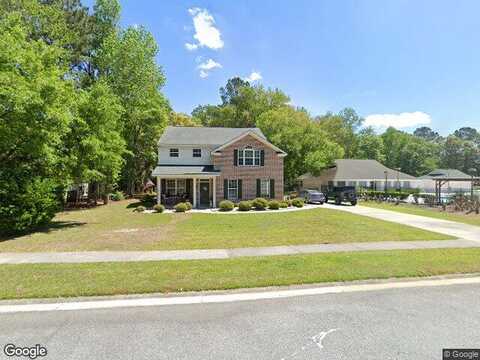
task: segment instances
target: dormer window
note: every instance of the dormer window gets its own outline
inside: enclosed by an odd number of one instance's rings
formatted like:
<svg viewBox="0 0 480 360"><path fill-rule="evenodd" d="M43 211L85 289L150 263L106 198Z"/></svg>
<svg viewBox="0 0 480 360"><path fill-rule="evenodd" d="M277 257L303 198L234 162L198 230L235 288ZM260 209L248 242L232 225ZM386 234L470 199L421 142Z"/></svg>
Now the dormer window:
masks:
<svg viewBox="0 0 480 360"><path fill-rule="evenodd" d="M254 149L250 147L238 151L238 165L241 166L260 166L261 164L261 151L259 150Z"/></svg>
<svg viewBox="0 0 480 360"><path fill-rule="evenodd" d="M198 158L202 156L201 149L199 148L194 148L193 151L193 157L196 158L194 157Z"/></svg>
<svg viewBox="0 0 480 360"><path fill-rule="evenodd" d="M170 157L179 157L179 149L177 148L170 148L170 153L169 151Z"/></svg>

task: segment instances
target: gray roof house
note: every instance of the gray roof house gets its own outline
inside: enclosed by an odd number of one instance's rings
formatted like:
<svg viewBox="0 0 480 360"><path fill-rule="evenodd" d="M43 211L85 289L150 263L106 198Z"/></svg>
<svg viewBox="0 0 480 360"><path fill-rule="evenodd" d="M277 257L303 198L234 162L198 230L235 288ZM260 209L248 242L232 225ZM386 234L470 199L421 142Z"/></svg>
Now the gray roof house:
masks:
<svg viewBox="0 0 480 360"><path fill-rule="evenodd" d="M224 199L235 201L246 200L260 196L270 198L283 199L283 158L286 153L268 141L259 128L181 127L168 126L158 141L158 163L151 175L157 179L157 202L172 205L181 201L190 201L194 207L216 207L219 202Z"/></svg>
<svg viewBox="0 0 480 360"><path fill-rule="evenodd" d="M362 159L338 159L333 166L324 170L318 177L307 173L299 177L299 187L303 189L317 189L324 190L330 186L354 186L379 190L400 188L417 188L419 180L415 177L397 170L388 168L376 160Z"/></svg>

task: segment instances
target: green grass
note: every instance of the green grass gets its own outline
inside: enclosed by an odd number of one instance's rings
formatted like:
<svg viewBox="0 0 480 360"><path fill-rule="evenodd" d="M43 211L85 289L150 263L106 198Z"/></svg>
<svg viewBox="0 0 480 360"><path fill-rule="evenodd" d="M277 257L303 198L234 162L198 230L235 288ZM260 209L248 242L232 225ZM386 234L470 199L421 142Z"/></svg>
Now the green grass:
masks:
<svg viewBox="0 0 480 360"><path fill-rule="evenodd" d="M362 252L260 257L223 260L169 261L157 262L76 264L40 264L4 265L0 266L0 276L2 283L0 290L0 299L39 298L108 295L142 293L213 290L273 286L368 279L380 279L396 277L413 277L461 273L472 273L480 271L480 249L430 249L425 250Z"/></svg>
<svg viewBox="0 0 480 360"><path fill-rule="evenodd" d="M97 251L158 250L222 248L249 247L304 244L385 241L432 240L452 239L448 236L403 225L339 211L322 208L295 212L272 213L224 214L145 214L133 212L132 201L123 201L92 209L60 213L50 227L28 235L0 240L0 252Z"/></svg>
<svg viewBox="0 0 480 360"><path fill-rule="evenodd" d="M360 205L365 206L382 209L395 211L403 213L411 214L446 220L454 221L468 224L473 225L480 226L480 215L474 214L467 214L446 212L439 209L433 208L429 208L421 207L417 205L407 204L401 204L397 205L389 203L381 203L370 201L366 202L361 202Z"/></svg>

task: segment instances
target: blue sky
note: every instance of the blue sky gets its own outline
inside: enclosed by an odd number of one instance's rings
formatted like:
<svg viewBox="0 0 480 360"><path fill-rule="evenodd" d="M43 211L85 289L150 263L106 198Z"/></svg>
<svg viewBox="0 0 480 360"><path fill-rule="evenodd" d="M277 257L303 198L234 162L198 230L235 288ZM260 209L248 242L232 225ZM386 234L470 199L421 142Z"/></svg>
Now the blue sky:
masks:
<svg viewBox="0 0 480 360"><path fill-rule="evenodd" d="M392 124L409 132L422 122L445 134L463 126L480 127L480 28L478 20L480 0L445 1L368 0L360 1L279 0L203 1L172 1L122 0L122 26L142 25L152 32L160 47L158 62L166 72L167 82L164 91L176 111L189 113L197 104L219 103L218 89L232 76L248 77L254 72L261 75L259 82L268 87L278 87L290 96L293 104L305 107L314 115L337 111L348 106L353 107L361 116L378 115L367 119L374 124Z"/></svg>

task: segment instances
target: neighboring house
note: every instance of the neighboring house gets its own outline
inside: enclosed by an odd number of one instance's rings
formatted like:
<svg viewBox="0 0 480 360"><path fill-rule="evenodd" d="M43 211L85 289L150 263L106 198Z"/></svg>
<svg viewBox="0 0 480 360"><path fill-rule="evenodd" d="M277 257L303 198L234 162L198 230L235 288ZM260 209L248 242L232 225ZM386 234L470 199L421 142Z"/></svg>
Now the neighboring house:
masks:
<svg viewBox="0 0 480 360"><path fill-rule="evenodd" d="M283 159L287 154L269 142L259 128L218 128L196 127L167 127L158 143L158 164L152 174L157 180L157 201L167 205L172 205L181 201L190 201L194 207L217 207L219 202L226 199L236 202L261 197L283 200Z"/></svg>
<svg viewBox="0 0 480 360"><path fill-rule="evenodd" d="M435 184L436 180L442 180L442 192L447 194L458 193L463 193L471 191L471 184L472 178L470 175L466 174L459 170L455 169L436 169L425 175L418 178L423 182L421 186L425 192L431 193L435 193Z"/></svg>
<svg viewBox="0 0 480 360"><path fill-rule="evenodd" d="M421 183L416 177L401 172L395 169L391 169L374 160L348 159L338 159L333 166L321 172L320 176L314 176L310 174L305 174L299 177L299 185L300 189L317 189L321 191L326 191L329 187L338 186L354 186L358 188L377 190L383 191L385 188L390 189L411 189L420 187Z"/></svg>

